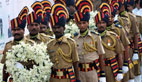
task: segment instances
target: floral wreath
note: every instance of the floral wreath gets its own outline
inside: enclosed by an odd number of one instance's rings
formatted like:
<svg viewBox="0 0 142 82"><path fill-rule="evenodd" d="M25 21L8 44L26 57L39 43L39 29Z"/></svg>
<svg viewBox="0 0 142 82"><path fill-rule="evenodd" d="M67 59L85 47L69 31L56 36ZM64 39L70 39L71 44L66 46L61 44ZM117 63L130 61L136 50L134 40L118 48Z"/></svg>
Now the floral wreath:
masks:
<svg viewBox="0 0 142 82"><path fill-rule="evenodd" d="M6 67L7 67L6 71L11 74L12 78L13 78L13 82L49 82L49 80L51 72L51 68L53 64L50 61L49 56L46 51L46 47L47 48L45 44L43 43L39 44L35 44L31 45L30 44L26 44L23 42L21 42L21 43L15 46L12 46L12 49L10 50L5 54L7 54L6 61ZM33 60L34 61L36 65L33 65L33 68L30 68L29 70L24 66L20 63L19 62L19 61L26 62L30 60Z"/></svg>

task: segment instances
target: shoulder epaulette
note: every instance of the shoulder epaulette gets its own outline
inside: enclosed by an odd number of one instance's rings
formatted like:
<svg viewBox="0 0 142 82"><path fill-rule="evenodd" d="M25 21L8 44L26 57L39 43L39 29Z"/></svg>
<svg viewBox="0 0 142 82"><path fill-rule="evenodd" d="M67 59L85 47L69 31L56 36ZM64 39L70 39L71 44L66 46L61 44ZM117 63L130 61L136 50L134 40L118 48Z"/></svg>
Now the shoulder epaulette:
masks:
<svg viewBox="0 0 142 82"><path fill-rule="evenodd" d="M78 36L78 33L77 32L73 34L72 33L71 38L77 37L75 36Z"/></svg>
<svg viewBox="0 0 142 82"><path fill-rule="evenodd" d="M46 38L46 34L42 33L40 33L41 36L45 36Z"/></svg>
<svg viewBox="0 0 142 82"><path fill-rule="evenodd" d="M11 41L10 41L5 44L7 45L9 44L13 42Z"/></svg>
<svg viewBox="0 0 142 82"><path fill-rule="evenodd" d="M91 33L99 35L99 33L95 31L91 31Z"/></svg>
<svg viewBox="0 0 142 82"><path fill-rule="evenodd" d="M119 24L115 24L116 27L121 28L123 27Z"/></svg>
<svg viewBox="0 0 142 82"><path fill-rule="evenodd" d="M112 31L109 31L109 33L113 35L118 36L117 34Z"/></svg>

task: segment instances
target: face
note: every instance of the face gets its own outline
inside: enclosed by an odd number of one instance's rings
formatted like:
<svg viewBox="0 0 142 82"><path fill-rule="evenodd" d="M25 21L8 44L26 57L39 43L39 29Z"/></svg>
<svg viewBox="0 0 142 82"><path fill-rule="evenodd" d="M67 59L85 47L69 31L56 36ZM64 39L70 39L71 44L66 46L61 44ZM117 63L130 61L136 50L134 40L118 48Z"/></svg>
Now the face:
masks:
<svg viewBox="0 0 142 82"><path fill-rule="evenodd" d="M19 28L13 28L12 30L12 34L14 38L14 40L18 41L22 39L24 36L24 29L17 27Z"/></svg>
<svg viewBox="0 0 142 82"><path fill-rule="evenodd" d="M107 23L104 21L99 21L101 22L97 23L98 32L100 33L104 32L107 26Z"/></svg>
<svg viewBox="0 0 142 82"><path fill-rule="evenodd" d="M80 30L80 32L85 32L89 25L89 22L85 21L79 21L81 22L77 22L77 25Z"/></svg>
<svg viewBox="0 0 142 82"><path fill-rule="evenodd" d="M130 12L132 12L133 8L133 6L129 5L127 5L127 10Z"/></svg>
<svg viewBox="0 0 142 82"><path fill-rule="evenodd" d="M57 38L61 38L59 37L63 36L65 28L65 27L57 25L55 25L52 29L56 37Z"/></svg>
<svg viewBox="0 0 142 82"><path fill-rule="evenodd" d="M112 25L114 21L114 16L112 14L109 18L109 25Z"/></svg>
<svg viewBox="0 0 142 82"><path fill-rule="evenodd" d="M39 33L40 29L40 25L37 23L31 23L33 24L29 24L27 27L31 35L35 35Z"/></svg>
<svg viewBox="0 0 142 82"><path fill-rule="evenodd" d="M40 24L40 33L44 33L47 34L47 29L49 29L49 26L48 25Z"/></svg>

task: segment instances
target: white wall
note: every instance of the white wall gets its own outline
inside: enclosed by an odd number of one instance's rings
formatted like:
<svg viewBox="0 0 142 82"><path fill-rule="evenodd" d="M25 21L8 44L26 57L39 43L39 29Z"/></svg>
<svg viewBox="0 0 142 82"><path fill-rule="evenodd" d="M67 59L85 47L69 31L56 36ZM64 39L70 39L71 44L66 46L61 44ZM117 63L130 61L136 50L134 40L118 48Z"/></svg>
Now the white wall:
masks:
<svg viewBox="0 0 142 82"><path fill-rule="evenodd" d="M30 12L29 13L32 11L31 7L30 6L36 1L43 1L41 0L0 0L0 18L2 18L3 24L2 23L3 27L3 30L4 34L2 38L0 35L0 50L3 50L4 47L6 42L7 42L13 38L9 38L8 35L8 28L10 28L10 20L16 17L17 17L21 10L24 6L28 6ZM53 4L53 0L49 0L52 4ZM26 33L24 34L28 34L28 32L26 28Z"/></svg>

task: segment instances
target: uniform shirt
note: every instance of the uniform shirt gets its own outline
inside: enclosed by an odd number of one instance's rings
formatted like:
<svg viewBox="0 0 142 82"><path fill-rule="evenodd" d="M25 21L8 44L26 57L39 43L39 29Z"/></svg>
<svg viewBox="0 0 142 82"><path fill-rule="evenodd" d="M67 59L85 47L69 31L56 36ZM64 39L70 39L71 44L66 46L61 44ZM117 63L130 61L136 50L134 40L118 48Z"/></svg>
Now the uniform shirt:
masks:
<svg viewBox="0 0 142 82"><path fill-rule="evenodd" d="M140 16L136 15L138 24L139 29L140 33L141 35L142 33L142 16Z"/></svg>
<svg viewBox="0 0 142 82"><path fill-rule="evenodd" d="M3 56L1 62L2 63L4 64L6 60L6 52L11 49L13 48L11 47L20 43L18 42L17 42L13 40L14 41L11 41L7 43L6 44L3 52ZM25 38L23 39L19 42L23 42L33 44L34 42Z"/></svg>
<svg viewBox="0 0 142 82"><path fill-rule="evenodd" d="M37 35L33 37L34 36L27 35L26 38L34 41L37 43L41 43L42 42L46 43L50 41L52 39L51 36L47 35L46 35L43 33L38 33Z"/></svg>
<svg viewBox="0 0 142 82"><path fill-rule="evenodd" d="M121 41L123 45L123 46L127 46L131 43L130 42L126 35L125 31L123 27L122 28L114 26L116 25L114 24L112 24L110 29L109 30L115 33L119 36Z"/></svg>
<svg viewBox="0 0 142 82"><path fill-rule="evenodd" d="M104 49L102 45L101 38L102 37L98 36L98 34L91 33L89 30L88 33L85 37L82 37L79 33L79 35L74 37L73 39L77 42L77 48L79 56L79 62L82 63L87 63L92 62L97 59L99 59L99 55L102 54L106 53L104 51ZM93 46L91 36L94 38L96 46L95 44L95 47L97 50L98 51L90 52L85 51L83 43L86 42L90 45Z"/></svg>
<svg viewBox="0 0 142 82"><path fill-rule="evenodd" d="M78 55L76 47L76 44L74 40L70 38L68 38L64 36L63 36L61 41L60 42L56 39L51 40L48 44L47 47L47 51L53 64L53 68L57 69L68 68L72 66L73 66L73 62L75 62L79 61ZM59 48L61 48L64 54L65 53L68 57L68 55L72 55L68 58L66 59L68 60L72 60L72 62L68 62L65 60L64 59L61 54L60 56L57 52L58 47ZM68 54L70 50L72 51L71 52L71 54ZM69 45L72 46L71 47L71 49L70 49ZM68 42L69 44L68 46Z"/></svg>
<svg viewBox="0 0 142 82"><path fill-rule="evenodd" d="M112 50L108 49L104 46L105 53L104 58L110 58L116 56L118 54L122 54L124 48L123 47L121 44L121 42L117 35L113 32L109 31L106 31L105 35L102 37L102 41L109 46L110 45L111 46L115 43L113 41L109 36L111 35L116 41L116 45L114 46L115 50ZM110 42L109 43L109 41L110 41Z"/></svg>
<svg viewBox="0 0 142 82"><path fill-rule="evenodd" d="M133 38L135 34L139 33L138 26L137 25L136 16L135 15L131 13L125 12L125 14L120 16L119 17L118 19L120 23L123 27L125 31L126 35L127 35L129 40L134 40L131 38Z"/></svg>

